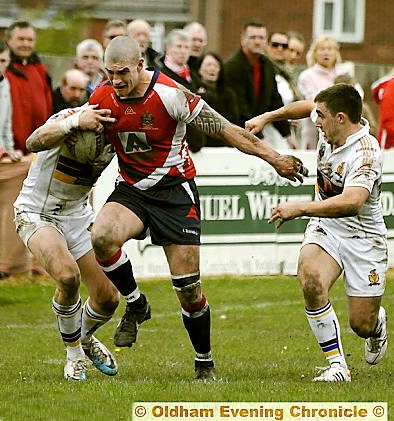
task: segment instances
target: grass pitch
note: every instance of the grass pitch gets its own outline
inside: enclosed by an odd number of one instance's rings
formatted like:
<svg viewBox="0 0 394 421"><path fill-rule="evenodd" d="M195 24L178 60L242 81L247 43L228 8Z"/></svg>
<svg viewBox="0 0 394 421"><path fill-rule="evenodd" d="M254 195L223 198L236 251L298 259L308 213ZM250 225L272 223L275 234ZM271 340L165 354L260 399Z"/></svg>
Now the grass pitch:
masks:
<svg viewBox="0 0 394 421"><path fill-rule="evenodd" d="M120 372L113 378L104 376L91 366L88 370L88 380L84 382L67 382L63 378L64 351L51 309L51 299L55 288L48 278L12 279L0 282L0 421L79 421L83 420L106 421L132 420L132 403L136 401L204 401L248 402L355 401L388 402L389 408L394 405L392 382L394 372L391 336L394 310L392 282L394 275L391 271L388 278L386 292L383 302L388 314L389 347L386 356L379 365L372 367L365 363L363 353L364 342L349 329L347 318L347 304L341 279L332 290L331 299L341 323L343 345L352 374L352 382L344 384L317 384L311 382L316 366L325 366L325 361L306 320L301 292L296 278L291 276L203 278L203 286L212 308L212 344L219 382L206 384L193 381L193 352L182 323L177 301L169 280L140 281L140 288L148 295L152 308L152 318L141 326L136 345L116 353ZM122 301L113 320L97 332L97 337L113 350L112 337L116 325L125 308ZM84 288L81 295L86 298Z"/></svg>

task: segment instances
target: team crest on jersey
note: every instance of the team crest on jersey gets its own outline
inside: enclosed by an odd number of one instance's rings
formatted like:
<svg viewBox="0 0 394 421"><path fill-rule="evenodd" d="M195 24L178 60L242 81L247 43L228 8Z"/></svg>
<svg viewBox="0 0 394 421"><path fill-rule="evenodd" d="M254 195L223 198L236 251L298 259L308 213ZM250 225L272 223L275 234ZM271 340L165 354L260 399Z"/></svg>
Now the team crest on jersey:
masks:
<svg viewBox="0 0 394 421"><path fill-rule="evenodd" d="M343 178L342 177L344 170L345 166L345 162L343 161L337 168L335 171L335 173L339 178Z"/></svg>
<svg viewBox="0 0 394 421"><path fill-rule="evenodd" d="M128 115L136 114L136 113L131 106L128 106L125 111L125 114Z"/></svg>
<svg viewBox="0 0 394 421"><path fill-rule="evenodd" d="M152 114L147 111L145 111L141 116L140 118L142 126L145 128L147 126L152 126L154 118Z"/></svg>
<svg viewBox="0 0 394 421"><path fill-rule="evenodd" d="M376 270L377 269L372 269L369 274L368 276L369 282L369 286L380 285L380 282L379 275Z"/></svg>

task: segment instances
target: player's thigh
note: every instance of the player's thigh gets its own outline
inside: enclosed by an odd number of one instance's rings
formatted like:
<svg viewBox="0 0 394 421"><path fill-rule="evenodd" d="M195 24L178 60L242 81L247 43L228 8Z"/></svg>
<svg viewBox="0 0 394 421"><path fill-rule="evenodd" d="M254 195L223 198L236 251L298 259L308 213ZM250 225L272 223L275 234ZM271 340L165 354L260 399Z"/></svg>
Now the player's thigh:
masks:
<svg viewBox="0 0 394 421"><path fill-rule="evenodd" d="M117 247L120 247L129 239L136 237L143 231L144 226L140 218L133 212L131 210L120 204L115 202L108 202L103 207L98 214L92 228L92 238L93 244L99 246L101 242L105 243L109 243Z"/></svg>
<svg viewBox="0 0 394 421"><path fill-rule="evenodd" d="M341 273L341 269L338 263L329 253L319 246L315 244L307 244L302 247L300 252L298 268L298 276L301 286L306 307L311 310L318 309L327 304L329 297L329 290Z"/></svg>
<svg viewBox="0 0 394 421"><path fill-rule="evenodd" d="M165 252L168 263L170 269L171 275L175 276L179 276L183 275L192 274L199 272L199 245L188 245L172 244L163 247Z"/></svg>
<svg viewBox="0 0 394 421"><path fill-rule="evenodd" d="M48 226L43 226L35 231L30 237L28 241L28 247L33 254L45 269L55 280L63 278L64 279L78 276L79 270L75 261L68 249L66 241L62 234L55 228Z"/></svg>
<svg viewBox="0 0 394 421"><path fill-rule="evenodd" d="M81 277L87 288L88 294L94 302L101 306L104 305L116 307L119 299L119 295L117 289L105 275L95 258L93 250L90 250L77 261L81 273Z"/></svg>

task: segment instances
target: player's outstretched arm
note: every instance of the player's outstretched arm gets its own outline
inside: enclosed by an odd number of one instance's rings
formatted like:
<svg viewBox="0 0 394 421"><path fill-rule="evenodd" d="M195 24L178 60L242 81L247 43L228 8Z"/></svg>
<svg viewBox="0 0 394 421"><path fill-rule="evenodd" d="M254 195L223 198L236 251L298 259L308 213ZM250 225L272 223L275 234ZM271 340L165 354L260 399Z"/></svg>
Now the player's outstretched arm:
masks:
<svg viewBox="0 0 394 421"><path fill-rule="evenodd" d="M249 120L245 122L245 128L252 133L256 134L260 132L264 129L265 125L269 123L274 121L305 118L309 116L315 106L314 102L309 100L301 100L286 105L276 110L264 113Z"/></svg>
<svg viewBox="0 0 394 421"><path fill-rule="evenodd" d="M110 117L110 110L104 109L95 110L95 106L90 105L75 112L69 110L65 113L60 112L59 118L54 121L49 121L35 130L28 138L26 143L26 147L29 152L37 152L50 149L56 147L71 135L73 131L78 129L83 130L91 130L100 133L104 130L103 124L116 122L114 118Z"/></svg>
<svg viewBox="0 0 394 421"><path fill-rule="evenodd" d="M274 167L278 174L293 181L297 179L302 182L304 176L308 175L308 171L303 165L301 160L293 156L280 154L272 148L267 141L258 138L246 130L231 123L205 103L199 114L190 124L210 136L217 136L221 138L229 144L235 147L244 153L256 156L264 160Z"/></svg>

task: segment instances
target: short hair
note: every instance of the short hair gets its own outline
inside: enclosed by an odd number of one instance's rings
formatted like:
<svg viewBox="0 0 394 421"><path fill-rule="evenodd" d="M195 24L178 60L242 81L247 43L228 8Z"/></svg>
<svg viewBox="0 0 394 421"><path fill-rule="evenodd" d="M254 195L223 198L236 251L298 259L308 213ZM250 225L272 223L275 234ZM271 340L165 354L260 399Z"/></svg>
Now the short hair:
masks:
<svg viewBox="0 0 394 421"><path fill-rule="evenodd" d="M117 36L110 42L105 51L105 62L115 62L125 60L127 60L134 63L135 61L136 65L141 57L141 50L139 44L134 38L127 36Z"/></svg>
<svg viewBox="0 0 394 421"><path fill-rule="evenodd" d="M106 24L103 30L103 35L106 36L107 36L109 30L113 28L123 28L126 34L126 22L121 20L109 20Z"/></svg>
<svg viewBox="0 0 394 421"><path fill-rule="evenodd" d="M86 39L82 41L76 46L76 55L77 57L81 57L85 51L92 50L96 51L98 56L101 60L103 59L104 51L102 46L97 40L93 39Z"/></svg>
<svg viewBox="0 0 394 421"><path fill-rule="evenodd" d="M1 40L0 41L0 53L2 53L6 51L9 51L9 48L6 42L7 41Z"/></svg>
<svg viewBox="0 0 394 421"><path fill-rule="evenodd" d="M172 45L175 41L179 39L183 41L187 41L191 42L191 38L189 34L185 30L181 29L172 29L167 35L165 41L165 45L167 46Z"/></svg>
<svg viewBox="0 0 394 421"><path fill-rule="evenodd" d="M329 112L333 116L340 112L346 113L352 123L359 123L361 119L362 109L362 100L360 95L354 87L348 84L338 83L319 92L316 96L314 100L317 103L324 103Z"/></svg>
<svg viewBox="0 0 394 421"><path fill-rule="evenodd" d="M13 23L5 30L5 35L7 40L9 40L11 38L13 30L16 28L24 29L28 28L32 28L35 32L35 28L30 22L26 21L17 21Z"/></svg>
<svg viewBox="0 0 394 421"><path fill-rule="evenodd" d="M262 21L258 19L250 19L244 23L242 30L242 33L245 33L248 27L266 28L266 24Z"/></svg>
<svg viewBox="0 0 394 421"><path fill-rule="evenodd" d="M275 35L281 35L285 36L289 41L289 37L288 33L284 32L276 31L270 33L268 38L268 42L271 42L272 36Z"/></svg>

